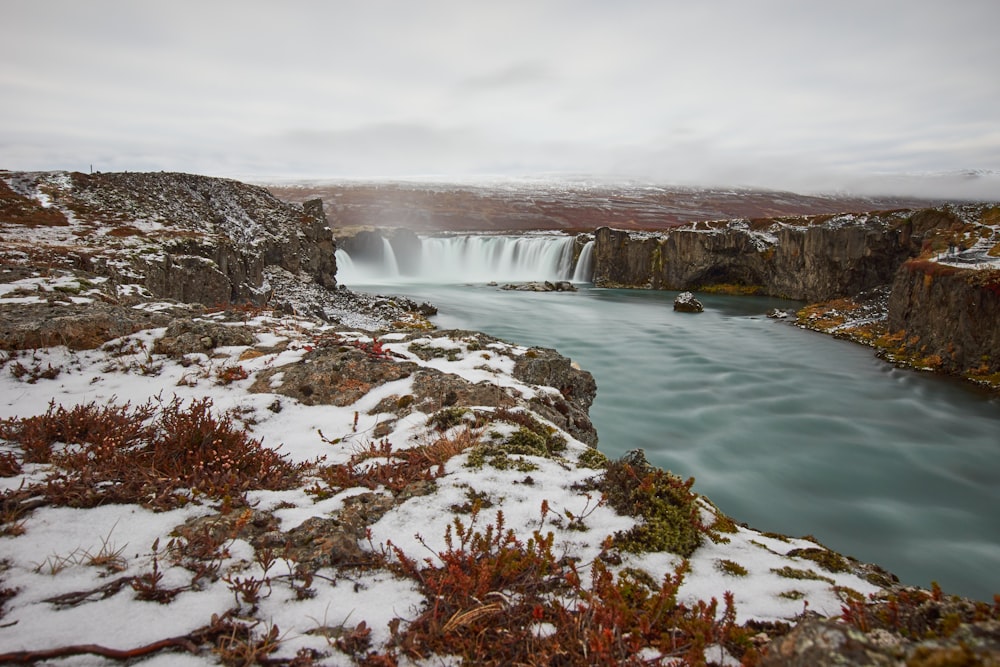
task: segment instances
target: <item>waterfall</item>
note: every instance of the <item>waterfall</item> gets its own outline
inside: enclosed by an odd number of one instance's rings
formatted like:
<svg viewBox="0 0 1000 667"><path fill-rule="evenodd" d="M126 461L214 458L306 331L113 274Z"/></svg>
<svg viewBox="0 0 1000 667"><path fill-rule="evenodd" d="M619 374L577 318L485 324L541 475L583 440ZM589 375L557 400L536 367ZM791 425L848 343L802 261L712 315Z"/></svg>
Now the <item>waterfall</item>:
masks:
<svg viewBox="0 0 1000 667"><path fill-rule="evenodd" d="M399 277L399 265L392 246L388 239L382 237L382 261L384 270L389 278Z"/></svg>
<svg viewBox="0 0 1000 667"><path fill-rule="evenodd" d="M582 249L574 270L572 282L591 282L593 277L593 257L594 241L591 240L586 243Z"/></svg>
<svg viewBox="0 0 1000 667"><path fill-rule="evenodd" d="M392 283L400 281L400 274L398 262L394 251L389 241L383 237L378 257L354 257L340 247L334 252L337 264L337 276L338 282L348 284L376 284L386 282Z"/></svg>
<svg viewBox="0 0 1000 667"><path fill-rule="evenodd" d="M421 277L437 282L481 282L498 281L515 282L566 279L571 270L573 237L559 236L471 236L430 237L422 239Z"/></svg>
<svg viewBox="0 0 1000 667"><path fill-rule="evenodd" d="M337 250L338 268L338 281L346 285L408 282L461 283L550 281L575 279L573 256L575 237L551 234L521 235L469 235L425 236L420 238L419 255L416 262L407 262L406 266L416 266L415 270L401 274L396 255L388 240L383 239L381 256L368 258L351 257L341 249ZM590 268L581 273L589 280Z"/></svg>

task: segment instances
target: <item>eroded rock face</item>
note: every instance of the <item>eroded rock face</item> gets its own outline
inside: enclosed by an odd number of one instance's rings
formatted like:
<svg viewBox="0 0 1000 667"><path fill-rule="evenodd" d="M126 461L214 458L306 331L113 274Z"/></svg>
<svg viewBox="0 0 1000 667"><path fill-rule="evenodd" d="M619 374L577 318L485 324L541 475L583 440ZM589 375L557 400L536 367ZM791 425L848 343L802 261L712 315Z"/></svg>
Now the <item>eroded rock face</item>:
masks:
<svg viewBox="0 0 1000 667"><path fill-rule="evenodd" d="M693 290L722 285L740 286L775 296L811 301L816 301L859 292L891 281L895 268L914 251L905 215L893 213L823 219L796 219L794 224L777 221L736 221L688 226L657 234L629 232L602 227L595 234L594 263L594 284L603 287L635 287L675 290Z"/></svg>
<svg viewBox="0 0 1000 667"><path fill-rule="evenodd" d="M9 172L6 179L17 188L5 187L19 199L29 202L42 197L51 205L45 209L62 213L68 227L81 238L97 235L114 242L103 242L100 252L77 253L86 269L120 284L140 284L156 297L211 306L245 302L264 304L270 296L263 269L276 265L296 275L304 275L327 290L336 288L335 244L321 202L313 200L299 206L280 201L265 189L231 180L176 173L121 173Z"/></svg>
<svg viewBox="0 0 1000 667"><path fill-rule="evenodd" d="M596 447L597 434L589 418L589 408L596 396L597 388L596 382L591 374L575 366L571 360L548 348L533 348L517 359L513 372L514 377L526 383L552 387L560 391L560 396L544 395L531 400L532 408L583 442Z"/></svg>
<svg viewBox="0 0 1000 667"><path fill-rule="evenodd" d="M875 667L895 667L899 665L1000 665L1000 622L988 621L962 625L947 638L931 639L908 637L881 629L864 632L837 620L809 619L801 622L786 636L772 643L762 663L762 667L830 667L848 665L863 665Z"/></svg>
<svg viewBox="0 0 1000 667"><path fill-rule="evenodd" d="M398 380L411 379L398 392L388 395L370 410L371 414L385 413L396 415L381 428L389 430L396 419L416 411L429 415L446 408L461 407L512 408L526 403L534 411L567 431L582 442L596 446L597 434L587 412L596 394L596 383L590 373L576 368L572 362L551 349L533 348L516 357L512 376L523 383L556 389L559 393L548 390L527 398L519 389L486 380L474 382L456 374L402 360L372 354L351 344L334 342L308 352L302 362L258 372L250 391L283 394L309 405L326 404L340 406L350 405L373 389ZM492 344L505 345L495 338L478 332L458 331L435 331L412 334L407 339L412 341L430 337L463 340L475 350L489 350L491 355L502 355L502 351L488 348ZM413 352L426 361L433 352L447 352L441 348L415 346Z"/></svg>
<svg viewBox="0 0 1000 667"><path fill-rule="evenodd" d="M409 377L419 368L416 364L381 360L372 357L361 350L346 345L314 350L305 356L302 363L260 371L250 391L269 393L279 393L296 399L307 405L326 405L345 406L354 403L374 388L389 382Z"/></svg>
<svg viewBox="0 0 1000 667"><path fill-rule="evenodd" d="M905 264L897 271L889 300L888 331L897 336L906 353L923 360L927 365L951 372L989 375L1000 372L1000 270L983 270L963 269L926 261L916 260Z"/></svg>
<svg viewBox="0 0 1000 667"><path fill-rule="evenodd" d="M210 354L215 347L232 346L249 346L255 343L256 339L252 331L242 326L234 327L220 323L202 320L194 320L186 319L176 319L170 322L163 337L157 339L154 344L154 352L177 358L193 353L201 353Z"/></svg>

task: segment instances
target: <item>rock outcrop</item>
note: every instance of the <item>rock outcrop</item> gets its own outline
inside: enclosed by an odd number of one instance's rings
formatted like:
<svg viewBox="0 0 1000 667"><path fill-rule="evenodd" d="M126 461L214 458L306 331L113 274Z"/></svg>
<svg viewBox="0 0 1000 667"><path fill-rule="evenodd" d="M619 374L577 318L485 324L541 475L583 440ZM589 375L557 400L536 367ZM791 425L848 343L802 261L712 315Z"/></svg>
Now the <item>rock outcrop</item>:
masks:
<svg viewBox="0 0 1000 667"><path fill-rule="evenodd" d="M819 303L799 312L799 324L876 346L887 358L904 365L959 374L997 387L1000 381L1000 206L971 205L906 211L804 218L699 223L656 234L600 228L595 234L594 281L597 286L761 294Z"/></svg>
<svg viewBox="0 0 1000 667"><path fill-rule="evenodd" d="M36 228L36 235L51 236L64 229L67 244L63 248L79 268L110 278L117 285L137 285L157 297L207 305L242 303L264 304L271 295L264 271L267 266L278 266L296 275L302 275L326 289L336 289L335 243L320 201L310 201L301 206L282 202L265 189L230 180L177 173L129 173L3 172L5 207L18 213L5 221Z"/></svg>
<svg viewBox="0 0 1000 667"><path fill-rule="evenodd" d="M911 360L922 366L982 379L1000 372L1000 269L971 269L916 259L904 263L895 276L888 304L888 332L896 337L896 344L890 352L893 356Z"/></svg>
<svg viewBox="0 0 1000 667"><path fill-rule="evenodd" d="M854 293L891 281L896 267L915 251L905 213L893 213L751 221L743 220L686 226L658 234L636 233L602 227L595 234L594 263L594 284L603 287L633 287L672 290L695 290L731 286L760 293L800 300L817 301Z"/></svg>

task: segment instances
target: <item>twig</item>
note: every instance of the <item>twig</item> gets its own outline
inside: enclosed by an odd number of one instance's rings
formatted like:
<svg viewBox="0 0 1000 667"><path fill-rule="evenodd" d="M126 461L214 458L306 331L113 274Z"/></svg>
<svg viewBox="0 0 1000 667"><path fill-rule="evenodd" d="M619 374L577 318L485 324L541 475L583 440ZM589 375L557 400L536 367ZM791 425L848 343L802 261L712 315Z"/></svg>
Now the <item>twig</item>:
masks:
<svg viewBox="0 0 1000 667"><path fill-rule="evenodd" d="M104 599L118 593L123 587L131 582L134 577L126 576L111 581L97 588L86 591L68 593L45 599L44 601L51 603L59 607L71 607L83 603L96 594L100 594L99 599Z"/></svg>
<svg viewBox="0 0 1000 667"><path fill-rule="evenodd" d="M87 654L92 654L111 659L123 661L171 648L182 648L191 653L198 653L198 647L193 640L191 635L186 635L161 640L147 645L131 649L122 650L110 648L94 644L74 645L50 649L31 651L19 651L0 654L0 663L18 663L27 664L42 660Z"/></svg>

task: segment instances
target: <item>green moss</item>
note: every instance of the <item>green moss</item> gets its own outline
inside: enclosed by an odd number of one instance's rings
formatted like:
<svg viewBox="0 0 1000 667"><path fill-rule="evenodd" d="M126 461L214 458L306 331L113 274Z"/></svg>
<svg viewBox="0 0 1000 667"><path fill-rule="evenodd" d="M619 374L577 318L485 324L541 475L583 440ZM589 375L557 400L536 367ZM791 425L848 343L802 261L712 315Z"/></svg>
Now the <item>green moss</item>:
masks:
<svg viewBox="0 0 1000 667"><path fill-rule="evenodd" d="M790 551L787 555L806 559L812 561L827 571L835 573L848 572L851 570L848 560L835 552L819 548L810 548L808 549L797 549Z"/></svg>
<svg viewBox="0 0 1000 667"><path fill-rule="evenodd" d="M688 557L701 545L703 528L700 522L696 495L690 489L694 482L693 478L686 481L671 473L653 467L647 463L641 451L636 451L619 460L609 463L601 486L610 506L620 513L642 519L642 523L626 531L619 531L614 535L615 544L623 550L635 553L657 551L664 551Z"/></svg>
<svg viewBox="0 0 1000 667"><path fill-rule="evenodd" d="M544 437L522 427L506 436L494 430L490 434L491 441L480 444L473 448L468 457L468 463L470 467L480 468L487 464L501 470L515 470L526 472L537 470L539 466L523 457L532 456L551 458Z"/></svg>
<svg viewBox="0 0 1000 667"><path fill-rule="evenodd" d="M749 573L747 569L738 563L727 559L720 559L716 561L716 569L730 576L743 577L748 575Z"/></svg>
<svg viewBox="0 0 1000 667"><path fill-rule="evenodd" d="M494 503L488 493L478 491L470 487L466 491L466 502L462 504L452 504L451 509L455 513L472 514L477 513L483 509L493 507Z"/></svg>
<svg viewBox="0 0 1000 667"><path fill-rule="evenodd" d="M833 579L819 574L812 570L804 570L795 568L788 566L780 568L772 568L771 572L785 578L800 580L810 580L823 581L832 584L836 584Z"/></svg>
<svg viewBox="0 0 1000 667"><path fill-rule="evenodd" d="M532 472L538 470L538 465L520 456L512 456L501 449L497 449L494 445L487 444L474 447L470 452L468 457L467 466L474 468L481 468L488 464L499 470L516 470L522 472Z"/></svg>
<svg viewBox="0 0 1000 667"><path fill-rule="evenodd" d="M441 431L445 431L462 423L465 419L466 414L476 415L473 411L465 407L451 407L440 410L432 415L428 420L428 425L431 425Z"/></svg>
<svg viewBox="0 0 1000 667"><path fill-rule="evenodd" d="M761 534L762 536L788 543L790 542L788 536L779 533L769 532L762 532Z"/></svg>
<svg viewBox="0 0 1000 667"><path fill-rule="evenodd" d="M542 439L546 452L543 456L564 451L567 445L566 438L556 429L543 423L527 412L499 408L491 414L483 414L484 418L497 422L509 423L538 436Z"/></svg>
<svg viewBox="0 0 1000 667"><path fill-rule="evenodd" d="M521 426L517 431L510 435L507 439L501 446L507 454L536 456L547 457L549 452L546 446L545 438Z"/></svg>
<svg viewBox="0 0 1000 667"><path fill-rule="evenodd" d="M737 296L747 296L760 294L763 290L763 286L757 285L748 285L732 283L718 283L714 284L701 285L696 288L697 291L713 294L719 294Z"/></svg>
<svg viewBox="0 0 1000 667"><path fill-rule="evenodd" d="M578 458L578 464L580 467L598 470L602 470L607 467L609 460L604 454L596 449L591 447L580 454Z"/></svg>

